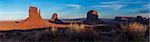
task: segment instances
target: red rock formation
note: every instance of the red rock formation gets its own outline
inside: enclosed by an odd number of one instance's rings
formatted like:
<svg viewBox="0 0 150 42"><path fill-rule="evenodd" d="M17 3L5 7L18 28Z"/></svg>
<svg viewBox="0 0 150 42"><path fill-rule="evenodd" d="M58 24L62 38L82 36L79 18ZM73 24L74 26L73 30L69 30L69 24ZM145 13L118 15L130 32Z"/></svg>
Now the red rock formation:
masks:
<svg viewBox="0 0 150 42"><path fill-rule="evenodd" d="M33 7L31 6L29 10L29 19L33 19L31 20L36 19L38 20L42 19L40 15L40 10L38 11L39 10L35 7Z"/></svg>
<svg viewBox="0 0 150 42"><path fill-rule="evenodd" d="M39 10L35 7L33 7L31 6L29 10L29 17L23 21L19 22L15 23L17 22L11 23L10 24L8 23L1 25L0 26L0 30L24 30L37 28L50 27L54 28L57 27L57 24L51 23L46 20L42 19L40 15L40 11L37 11Z"/></svg>
<svg viewBox="0 0 150 42"><path fill-rule="evenodd" d="M29 17L22 22L18 24L21 24L18 26L22 25L20 26L31 28L39 27L43 27L48 26L48 24L49 22L45 20L42 19L40 15L40 11L37 11L39 10L35 7L31 6L29 10Z"/></svg>

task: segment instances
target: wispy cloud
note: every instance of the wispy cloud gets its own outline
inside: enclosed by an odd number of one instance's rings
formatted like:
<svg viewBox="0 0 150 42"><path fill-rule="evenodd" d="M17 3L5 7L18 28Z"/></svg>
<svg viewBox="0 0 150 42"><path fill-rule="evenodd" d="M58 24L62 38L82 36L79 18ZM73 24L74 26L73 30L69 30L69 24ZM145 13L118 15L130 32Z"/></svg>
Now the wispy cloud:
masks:
<svg viewBox="0 0 150 42"><path fill-rule="evenodd" d="M96 5L94 6L90 6L94 8L103 7L110 7L110 5Z"/></svg>
<svg viewBox="0 0 150 42"><path fill-rule="evenodd" d="M126 6L126 5L117 4L113 4L109 7L116 11L117 10L118 10Z"/></svg>
<svg viewBox="0 0 150 42"><path fill-rule="evenodd" d="M120 9L129 5L130 4L145 4L147 2L134 1L130 2L126 1L110 1L108 2L101 2L99 3L101 4L97 5L91 7L98 8L98 7L101 8L105 8L114 9L112 10L116 11ZM149 5L144 6L147 7L149 7Z"/></svg>
<svg viewBox="0 0 150 42"><path fill-rule="evenodd" d="M73 7L76 8L81 8L81 5L77 4L68 4L67 6Z"/></svg>
<svg viewBox="0 0 150 42"><path fill-rule="evenodd" d="M122 1L123 2L117 1L110 1L108 2L100 2L100 4L144 4L145 2L136 1L132 2L128 2Z"/></svg>
<svg viewBox="0 0 150 42"><path fill-rule="evenodd" d="M110 4L108 5L98 5L92 6L90 7L97 8L106 8L113 9L115 11L120 9L125 6L127 5L117 4Z"/></svg>
<svg viewBox="0 0 150 42"><path fill-rule="evenodd" d="M149 8L150 10L150 4L146 4L145 3L144 8Z"/></svg>

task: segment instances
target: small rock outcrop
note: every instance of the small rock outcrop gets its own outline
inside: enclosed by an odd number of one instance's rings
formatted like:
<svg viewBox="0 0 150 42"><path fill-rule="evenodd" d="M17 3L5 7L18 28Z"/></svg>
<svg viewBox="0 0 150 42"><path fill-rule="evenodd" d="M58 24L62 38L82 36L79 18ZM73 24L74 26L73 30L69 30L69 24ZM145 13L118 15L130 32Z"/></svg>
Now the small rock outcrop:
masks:
<svg viewBox="0 0 150 42"><path fill-rule="evenodd" d="M58 20L58 16L55 12L52 17L49 21L51 23L61 24L65 23L63 22L59 19Z"/></svg>

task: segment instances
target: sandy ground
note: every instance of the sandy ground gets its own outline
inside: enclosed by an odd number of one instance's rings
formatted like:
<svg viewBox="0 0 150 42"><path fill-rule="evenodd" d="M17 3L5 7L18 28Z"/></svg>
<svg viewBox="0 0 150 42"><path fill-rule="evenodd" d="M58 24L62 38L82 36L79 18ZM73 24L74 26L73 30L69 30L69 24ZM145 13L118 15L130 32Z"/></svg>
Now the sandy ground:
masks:
<svg viewBox="0 0 150 42"><path fill-rule="evenodd" d="M23 22L15 23L18 21L0 21L0 30L7 30L18 29L23 30L28 29L39 28L44 27L48 27L52 24L51 23L45 22L39 23L41 22L37 23L39 22Z"/></svg>

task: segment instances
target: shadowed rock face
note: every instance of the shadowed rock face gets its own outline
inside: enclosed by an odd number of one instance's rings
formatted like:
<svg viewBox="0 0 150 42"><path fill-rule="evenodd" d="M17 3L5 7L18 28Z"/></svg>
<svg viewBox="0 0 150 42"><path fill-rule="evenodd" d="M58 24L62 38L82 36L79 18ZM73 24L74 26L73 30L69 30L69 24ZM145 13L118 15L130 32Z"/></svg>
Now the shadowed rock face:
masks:
<svg viewBox="0 0 150 42"><path fill-rule="evenodd" d="M57 19L58 19L58 15L55 13L54 13L50 21L53 22Z"/></svg>
<svg viewBox="0 0 150 42"><path fill-rule="evenodd" d="M135 20L137 22L141 23L142 24L146 24L147 21L146 21L145 17L139 16L137 16Z"/></svg>
<svg viewBox="0 0 150 42"><path fill-rule="evenodd" d="M62 21L58 19L58 16L55 12L52 17L49 21L49 22L58 24L62 24L63 22Z"/></svg>
<svg viewBox="0 0 150 42"><path fill-rule="evenodd" d="M104 22L100 21L100 19L98 19L98 13L94 10L90 10L87 14L87 19L84 21L82 21L86 24L99 24Z"/></svg>
<svg viewBox="0 0 150 42"><path fill-rule="evenodd" d="M87 15L87 20L94 20L92 19L97 20L98 20L98 13L94 10L92 10L88 12Z"/></svg>

